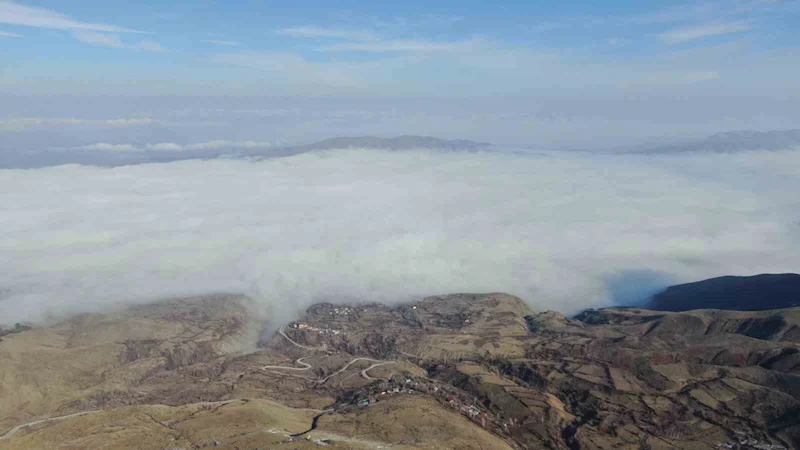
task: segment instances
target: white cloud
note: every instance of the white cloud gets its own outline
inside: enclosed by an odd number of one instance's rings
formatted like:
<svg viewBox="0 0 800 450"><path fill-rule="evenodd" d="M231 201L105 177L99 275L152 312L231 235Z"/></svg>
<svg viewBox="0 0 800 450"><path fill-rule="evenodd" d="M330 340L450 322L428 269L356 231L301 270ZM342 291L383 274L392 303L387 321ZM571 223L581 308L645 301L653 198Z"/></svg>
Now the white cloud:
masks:
<svg viewBox="0 0 800 450"><path fill-rule="evenodd" d="M278 75L277 82L295 85L300 84L317 84L327 86L343 86L348 87L357 86L359 78L365 68L373 67L378 63L374 61L364 62L312 62L297 54L277 52L247 52L242 52L218 54L212 57L212 62L261 70Z"/></svg>
<svg viewBox="0 0 800 450"><path fill-rule="evenodd" d="M115 152L124 152L137 151L138 149L134 145L128 144L117 144L101 143L97 143L77 148L79 149L86 150L108 151Z"/></svg>
<svg viewBox="0 0 800 450"><path fill-rule="evenodd" d="M417 296L456 292L504 291L523 296L536 310L555 309L568 312L609 303L609 283L632 271L651 270L679 282L720 275L795 271L800 265L800 233L796 194L800 189L800 152L790 152L663 156L599 156L586 153L547 153L527 155L487 153L385 152L353 149L254 162L236 161L191 161L110 168L66 166L35 170L3 170L0 179L0 305L4 321L22 321L169 296L229 292L245 292L283 318L315 301L364 300L402 300Z"/></svg>
<svg viewBox="0 0 800 450"><path fill-rule="evenodd" d="M324 38L363 41L374 40L378 38L376 34L370 31L361 30L341 29L307 26L302 27L294 27L284 28L277 30L277 34L299 38Z"/></svg>
<svg viewBox="0 0 800 450"><path fill-rule="evenodd" d="M122 42L120 36L94 32L78 31L73 33L73 37L77 40L85 44L116 48L125 48L128 46Z"/></svg>
<svg viewBox="0 0 800 450"><path fill-rule="evenodd" d="M448 53L465 52L474 50L484 44L483 39L470 39L460 41L448 42L444 42L413 40L397 40L366 42L352 42L335 44L319 47L318 50L325 51L352 51L374 53L408 52L417 53Z"/></svg>
<svg viewBox="0 0 800 450"><path fill-rule="evenodd" d="M79 41L86 44L105 47L124 49L128 49L162 53L168 51L164 46L152 41L143 41L133 44L127 44L123 42L119 36L111 34L86 31L77 31L73 33L73 37Z"/></svg>
<svg viewBox="0 0 800 450"><path fill-rule="evenodd" d="M659 34L659 38L664 42L671 45L686 43L692 41L709 37L725 35L749 31L753 28L751 24L744 22L731 22L727 23L715 23L679 28L675 29Z"/></svg>
<svg viewBox="0 0 800 450"><path fill-rule="evenodd" d="M159 143L157 144L148 145L147 148L148 150L159 151L181 151L184 149L181 145L173 143Z"/></svg>
<svg viewBox="0 0 800 450"><path fill-rule="evenodd" d="M226 40L206 40L202 42L216 45L229 46L239 46L240 44L239 42Z"/></svg>
<svg viewBox="0 0 800 450"><path fill-rule="evenodd" d="M21 38L24 36L23 35L15 33L10 32L0 31L0 37L15 38Z"/></svg>
<svg viewBox="0 0 800 450"><path fill-rule="evenodd" d="M121 33L140 33L140 31L134 30L112 25L87 23L75 20L65 15L47 9L27 6L11 1L0 1L0 23L40 28L56 29L61 30L80 30L106 32Z"/></svg>
<svg viewBox="0 0 800 450"><path fill-rule="evenodd" d="M216 140L191 144L181 144L165 142L161 143L149 144L139 146L131 144L120 144L98 143L74 148L81 150L110 151L115 152L148 151L192 151L215 150L240 149L267 149L275 146L271 143L262 141L243 141Z"/></svg>
<svg viewBox="0 0 800 450"><path fill-rule="evenodd" d="M252 149L269 148L273 146L273 144L269 142L257 141L238 141L217 140L213 141L205 142L194 144L190 144L183 147L189 150L225 149L227 148L242 149Z"/></svg>
<svg viewBox="0 0 800 450"><path fill-rule="evenodd" d="M130 126L147 125L160 122L151 118L120 118L118 119L104 119L98 120L84 119L79 122L89 124L96 124L114 126Z"/></svg>
<svg viewBox="0 0 800 450"><path fill-rule="evenodd" d="M163 53L168 52L167 48L156 42L152 41L142 41L137 43L130 47L131 49L146 51L150 52Z"/></svg>

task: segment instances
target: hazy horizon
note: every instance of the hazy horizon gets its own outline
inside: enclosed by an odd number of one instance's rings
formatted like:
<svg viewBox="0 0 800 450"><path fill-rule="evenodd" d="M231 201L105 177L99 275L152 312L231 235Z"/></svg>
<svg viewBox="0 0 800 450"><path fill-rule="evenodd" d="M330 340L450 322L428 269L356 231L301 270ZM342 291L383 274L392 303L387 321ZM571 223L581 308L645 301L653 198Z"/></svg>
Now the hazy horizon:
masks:
<svg viewBox="0 0 800 450"><path fill-rule="evenodd" d="M605 150L693 138L734 130L800 129L800 61L795 31L800 25L800 5L795 0L667 1L508 5L502 8L476 2L407 2L395 5L310 1L287 8L260 4L228 5L211 2L112 4L95 0L79 2L0 0L0 150L21 152L48 151L101 144L142 146L169 143L188 145L209 142L301 144L336 136L413 134L551 149Z"/></svg>
<svg viewBox="0 0 800 450"><path fill-rule="evenodd" d="M0 301L4 320L38 320L166 296L229 291L245 293L282 315L317 300L397 300L422 295L470 291L504 291L521 296L538 309L554 308L566 312L623 301L670 283L723 275L798 271L800 161L800 61L796 29L800 29L800 2L791 0L522 3L500 6L470 1L405 2L398 4L310 1L291 5L210 1L117 3L104 1L0 0ZM472 140L528 152L336 150L255 161L243 157L338 136L396 136L400 134ZM698 147L680 148L681 143L736 130L796 130L781 137L725 136ZM677 145L673 155L607 154Z"/></svg>

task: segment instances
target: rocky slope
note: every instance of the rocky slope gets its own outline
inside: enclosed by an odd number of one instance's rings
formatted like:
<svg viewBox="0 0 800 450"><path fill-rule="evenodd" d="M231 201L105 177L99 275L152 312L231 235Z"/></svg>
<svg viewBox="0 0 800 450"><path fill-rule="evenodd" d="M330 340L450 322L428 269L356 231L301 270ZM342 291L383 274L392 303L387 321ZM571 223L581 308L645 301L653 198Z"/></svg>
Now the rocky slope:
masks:
<svg viewBox="0 0 800 450"><path fill-rule="evenodd" d="M315 305L254 347L265 324L247 313L247 299L231 296L173 300L113 314L83 315L48 328L25 330L3 337L0 353L0 448L93 448L103 443L114 448L355 448L680 449L744 448L775 449L800 447L800 308L758 312L721 311L659 312L635 308L592 310L570 319L556 312L535 313L516 297L503 294L455 294L391 306L377 304Z"/></svg>

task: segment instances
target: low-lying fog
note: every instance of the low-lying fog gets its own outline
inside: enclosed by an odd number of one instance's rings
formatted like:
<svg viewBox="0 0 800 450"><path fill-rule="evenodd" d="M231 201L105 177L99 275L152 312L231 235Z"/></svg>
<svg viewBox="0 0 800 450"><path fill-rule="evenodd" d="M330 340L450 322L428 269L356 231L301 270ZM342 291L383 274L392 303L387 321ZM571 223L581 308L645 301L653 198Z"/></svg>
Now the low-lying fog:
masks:
<svg viewBox="0 0 800 450"><path fill-rule="evenodd" d="M583 308L633 301L667 284L721 275L798 271L800 261L800 152L753 152L733 154L634 156L545 153L532 154L407 152L341 150L254 162L233 160L193 161L109 168L73 165L33 170L0 170L0 322L52 320L66 314L171 296L241 291L284 316L317 301L399 301L435 293L503 291L524 297L536 310L552 309L573 313Z"/></svg>

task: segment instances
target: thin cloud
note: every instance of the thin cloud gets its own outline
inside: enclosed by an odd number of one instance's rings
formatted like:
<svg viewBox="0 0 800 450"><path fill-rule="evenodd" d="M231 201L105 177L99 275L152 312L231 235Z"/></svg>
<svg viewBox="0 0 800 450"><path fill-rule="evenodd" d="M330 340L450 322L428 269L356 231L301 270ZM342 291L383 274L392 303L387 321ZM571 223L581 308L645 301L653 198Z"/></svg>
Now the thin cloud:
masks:
<svg viewBox="0 0 800 450"><path fill-rule="evenodd" d="M240 43L236 41L220 40L206 40L202 42L216 45L227 46L240 46Z"/></svg>
<svg viewBox="0 0 800 450"><path fill-rule="evenodd" d="M191 151L238 149L267 149L274 146L272 142L257 141L243 141L216 140L191 144L180 144L167 142L143 145L139 146L132 144L123 144L99 143L73 148L75 150L83 150L113 152L140 152L145 151L168 152Z"/></svg>
<svg viewBox="0 0 800 450"><path fill-rule="evenodd" d="M21 38L24 36L23 35L15 33L0 31L0 37L15 38Z"/></svg>
<svg viewBox="0 0 800 450"><path fill-rule="evenodd" d="M371 31L328 28L308 26L296 27L283 28L276 31L279 35L283 35L298 38L324 38L348 40L365 41L374 40L379 37Z"/></svg>
<svg viewBox="0 0 800 450"><path fill-rule="evenodd" d="M278 74L280 80L290 79L293 84L310 84L330 86L358 86L358 79L363 70L377 63L371 62L312 62L297 54L277 52L254 52L246 51L213 55L211 61L215 63L250 68Z"/></svg>
<svg viewBox="0 0 800 450"><path fill-rule="evenodd" d="M688 85L705 82L714 81L721 78L720 74L715 71L673 71L671 72L656 72L648 74L640 80L633 80L628 82L632 86L650 86L654 87L661 86L667 86Z"/></svg>
<svg viewBox="0 0 800 450"><path fill-rule="evenodd" d="M151 52L159 53L163 53L168 52L167 48L156 42L152 41L142 41L137 43L130 47L133 49Z"/></svg>
<svg viewBox="0 0 800 450"><path fill-rule="evenodd" d="M80 42L91 45L98 46L116 48L125 48L128 46L122 42L119 36L101 33L80 31L73 33L73 37Z"/></svg>
<svg viewBox="0 0 800 450"><path fill-rule="evenodd" d="M319 47L318 50L334 52L351 51L373 53L409 52L428 53L449 53L462 52L472 50L479 46L483 42L478 39L472 39L463 41L449 42L423 41L415 40L398 40L371 42L352 42L335 44Z"/></svg>
<svg viewBox="0 0 800 450"><path fill-rule="evenodd" d="M671 45L680 44L715 36L719 36L750 31L753 28L751 24L744 22L731 22L727 23L715 23L674 29L658 35L659 38L664 42Z"/></svg>
<svg viewBox="0 0 800 450"><path fill-rule="evenodd" d="M114 152L125 152L138 151L139 149L135 146L131 144L121 144L99 143L89 145L75 148L81 150L103 151Z"/></svg>
<svg viewBox="0 0 800 450"><path fill-rule="evenodd" d="M19 131L31 129L70 126L109 127L116 127L139 126L155 124L161 122L151 118L129 118L107 119L55 118L26 117L22 118L0 119L0 132L7 131Z"/></svg>
<svg viewBox="0 0 800 450"><path fill-rule="evenodd" d="M133 44L127 44L123 42L119 36L111 34L85 31L77 31L73 33L73 37L80 42L91 45L113 48L137 50L162 53L169 51L164 47L155 41L143 41Z"/></svg>
<svg viewBox="0 0 800 450"><path fill-rule="evenodd" d="M785 12L791 3L767 0L730 0L728 1L708 1L675 5L649 10L635 14L608 16L582 16L562 17L557 19L545 20L532 26L530 30L536 33L543 33L556 30L573 29L605 29L615 31L621 27L626 28L633 26L638 27L667 26L685 28L694 28L697 24L710 23L727 23L748 20L762 20Z"/></svg>
<svg viewBox="0 0 800 450"><path fill-rule="evenodd" d="M716 20L723 21L746 17L751 19L755 16L763 16L773 14L779 14L787 8L792 3L769 0L729 0L721 1L717 0L675 5L652 11L628 16L623 19L625 23L637 25L646 25L708 22Z"/></svg>
<svg viewBox="0 0 800 450"><path fill-rule="evenodd" d="M119 33L143 33L140 31L112 25L88 23L79 21L57 12L51 10L23 5L10 1L0 1L0 23L40 28L75 31L80 30Z"/></svg>

